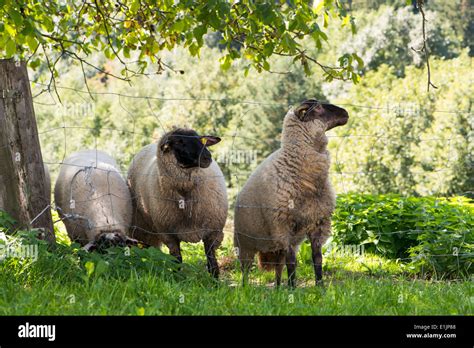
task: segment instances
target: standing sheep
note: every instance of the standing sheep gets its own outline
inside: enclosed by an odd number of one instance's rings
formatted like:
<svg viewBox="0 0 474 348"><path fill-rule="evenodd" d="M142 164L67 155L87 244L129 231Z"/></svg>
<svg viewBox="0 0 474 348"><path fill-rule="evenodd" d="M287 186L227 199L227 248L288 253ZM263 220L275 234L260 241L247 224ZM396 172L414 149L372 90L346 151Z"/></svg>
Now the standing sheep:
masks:
<svg viewBox="0 0 474 348"><path fill-rule="evenodd" d="M84 150L73 154L66 159L61 166L54 190L55 202L60 216L64 221L70 239L85 246L86 251L113 245L121 245L136 244L136 241L127 236L132 219L132 205L130 193L125 181L117 169L117 165L114 159L104 152L93 150Z"/></svg>
<svg viewBox="0 0 474 348"><path fill-rule="evenodd" d="M224 176L216 162L212 160L208 147L219 142L220 138L209 136L199 136L194 130L178 128L163 135L157 144L151 144L143 148L133 159L128 175L128 180L134 203L134 223L133 237L150 245L159 246L163 242L169 249L172 255L182 262L180 241L195 243L203 240L207 261L208 271L217 279L219 271L215 253L222 241L228 206Z"/></svg>
<svg viewBox="0 0 474 348"><path fill-rule="evenodd" d="M330 104L322 104L312 98L304 102L294 110L290 110L284 118L281 148L264 160L250 177L238 196L235 211L235 222L234 244L238 249L243 275L243 283L245 284L256 253L259 257L259 264L266 269L275 269L276 285L280 286L283 267L286 261L289 286L295 287L296 271L296 251L306 235L311 243L316 283L322 282L322 246L330 234L331 216L335 207L335 196L328 175L330 164L329 154L326 148L328 142L325 131L347 123L348 117L346 110Z"/></svg>

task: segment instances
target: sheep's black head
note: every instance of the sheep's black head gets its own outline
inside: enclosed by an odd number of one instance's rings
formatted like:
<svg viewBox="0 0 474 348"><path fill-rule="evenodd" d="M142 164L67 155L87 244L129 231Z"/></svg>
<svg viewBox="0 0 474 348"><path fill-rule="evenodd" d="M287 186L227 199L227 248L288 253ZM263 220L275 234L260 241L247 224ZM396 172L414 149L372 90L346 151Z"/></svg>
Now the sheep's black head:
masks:
<svg viewBox="0 0 474 348"><path fill-rule="evenodd" d="M326 131L331 129L335 127L345 125L347 122L349 117L347 111L344 109L331 104L321 103L315 99L310 99L305 101L299 106L295 110L295 114L301 122L305 122L312 121L317 119L323 122L326 126Z"/></svg>
<svg viewBox="0 0 474 348"><path fill-rule="evenodd" d="M99 234L95 238L95 239L84 246L85 250L90 252L94 251L103 252L108 248L116 246L122 247L131 246L136 246L140 243L136 240L125 235L122 231L118 230L110 230L112 231L105 230L101 230Z"/></svg>
<svg viewBox="0 0 474 348"><path fill-rule="evenodd" d="M165 135L159 144L160 150L164 153L173 153L179 165L183 168L194 168L198 167L205 168L209 167L212 162L211 154L207 148L208 147L218 143L221 139L214 136L199 136L194 130L188 129L183 129L179 128Z"/></svg>

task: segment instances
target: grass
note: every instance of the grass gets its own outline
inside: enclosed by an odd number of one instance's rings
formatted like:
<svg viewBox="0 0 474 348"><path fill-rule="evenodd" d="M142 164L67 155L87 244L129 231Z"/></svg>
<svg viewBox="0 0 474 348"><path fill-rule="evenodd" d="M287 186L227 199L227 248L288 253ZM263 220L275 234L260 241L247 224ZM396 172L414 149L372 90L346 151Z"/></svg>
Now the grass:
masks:
<svg viewBox="0 0 474 348"><path fill-rule="evenodd" d="M84 252L74 246L67 245L67 239L60 235L60 242L55 251L48 251L45 244L40 243L38 260L32 260L9 258L0 263L0 315L473 315L474 287L470 280L440 281L418 279L402 264L371 255L362 256L327 254L324 263L325 287L314 287L312 266L304 250L299 254L298 275L298 286L295 290L284 286L279 289L273 288L273 274L255 269L251 275L252 284L244 289L240 284L240 272L228 239L218 253L222 267L222 277L217 283L207 274L202 244L184 245L183 255L185 263L179 271L169 256L154 248L144 249L133 248L128 256L123 249L113 248L105 255ZM18 246L22 239L18 238L8 243ZM36 242L30 238L22 243Z"/></svg>

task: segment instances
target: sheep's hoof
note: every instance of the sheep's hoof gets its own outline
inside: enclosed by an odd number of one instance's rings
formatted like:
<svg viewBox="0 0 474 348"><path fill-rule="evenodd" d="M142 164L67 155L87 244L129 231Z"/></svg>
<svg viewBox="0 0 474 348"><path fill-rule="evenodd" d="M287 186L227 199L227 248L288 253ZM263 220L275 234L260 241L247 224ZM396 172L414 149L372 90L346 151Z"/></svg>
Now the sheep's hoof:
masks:
<svg viewBox="0 0 474 348"><path fill-rule="evenodd" d="M323 279L316 279L315 284L316 286L320 287L324 287L324 284Z"/></svg>

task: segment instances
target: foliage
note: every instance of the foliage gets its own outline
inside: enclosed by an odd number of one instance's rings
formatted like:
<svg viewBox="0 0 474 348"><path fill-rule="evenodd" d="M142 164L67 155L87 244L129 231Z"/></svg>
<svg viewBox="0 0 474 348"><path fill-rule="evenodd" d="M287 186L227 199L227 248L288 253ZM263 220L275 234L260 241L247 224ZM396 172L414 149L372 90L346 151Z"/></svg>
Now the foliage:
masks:
<svg viewBox="0 0 474 348"><path fill-rule="evenodd" d="M421 271L421 265L425 266L423 271L428 273L447 276L460 276L474 273L472 262L474 254L474 205L472 201L463 197L444 198L440 197L403 197L395 194L377 195L346 194L338 196L336 213L333 218L334 242L340 245L364 245L364 250L390 258L398 258L410 260L412 265Z"/></svg>
<svg viewBox="0 0 474 348"><path fill-rule="evenodd" d="M117 59L123 66L122 74L127 80L136 73L143 73L149 63L156 63L160 73L165 67L159 55L165 50L169 50L182 45L194 56L198 56L204 43L204 35L208 32L219 31L223 34L221 42L225 47L225 54L220 59L222 69L228 69L234 60L245 57L248 62L245 72L251 67L259 71L270 70L269 58L273 55L287 55L300 62L309 75L309 62L319 64L328 79L338 78L359 81L354 66L361 59L355 54L342 54L336 67L325 66L312 57L308 56L300 41L308 36L319 49L329 40L320 25L326 29L330 21L337 19L344 26L354 28L353 18L340 6L338 1L325 1L315 8L306 0L282 1L240 1L230 2L226 0L199 1L191 0L181 1L163 0L157 1L145 0L108 0L84 2L69 0L44 3L36 0L0 0L0 55L7 58L16 56L24 59L32 57L29 65L34 68L39 66L42 60L47 62L48 69L57 76L55 68L57 61L64 56L80 61L82 65L90 65L88 57L94 52L102 52L107 59ZM132 52L139 52L137 64L130 63ZM241 49L235 49L235 41L242 45ZM101 72L105 69L95 67Z"/></svg>
<svg viewBox="0 0 474 348"><path fill-rule="evenodd" d="M364 62L363 73L377 69L380 65L385 64L392 67L397 76L403 76L406 66L412 65L420 66L425 63L423 55L415 51L422 47L422 21L419 15L413 13L409 7L396 8L383 6L377 10L365 16L360 16L359 27L357 34L345 40L337 49L341 52L359 52ZM426 15L429 20L426 25L426 34L427 44L430 50L430 54L447 59L455 57L459 53L460 40L453 33L450 22L440 12L426 11Z"/></svg>
<svg viewBox="0 0 474 348"><path fill-rule="evenodd" d="M474 44L473 33L474 27L470 10L471 6L469 0L455 0L451 1L439 0L424 1L425 11L432 11L442 15L450 24L450 29L459 41L462 41L463 45L470 48L469 56L473 56L474 52L473 48ZM372 10L378 11L383 6L390 6L397 10L403 7L410 8L414 14L419 14L419 10L414 6L417 1L407 0L370 0L358 1L354 3L350 0L345 1L341 1L343 6L348 10L353 11L355 17L361 19L365 18L358 13L364 14ZM360 29L360 21L356 24ZM428 21L432 20L428 16Z"/></svg>
<svg viewBox="0 0 474 348"><path fill-rule="evenodd" d="M7 232L13 228L16 222L8 213L2 210L0 210L0 232Z"/></svg>
<svg viewBox="0 0 474 348"><path fill-rule="evenodd" d="M347 126L336 129L337 138L330 140L330 147L334 164L334 172L333 181L340 192L356 191L371 193L385 193L394 192L406 195L437 195L469 194L474 184L473 150L474 138L472 103L474 87L470 80L472 59L464 51L457 59L432 61L432 75L440 77L437 89L426 95L421 87L425 82L420 77L421 71L414 67L407 67L404 78L397 77L393 68L383 65L377 70L366 74L359 87L351 90L345 95L340 96L333 102L343 105L348 104L350 118Z"/></svg>

